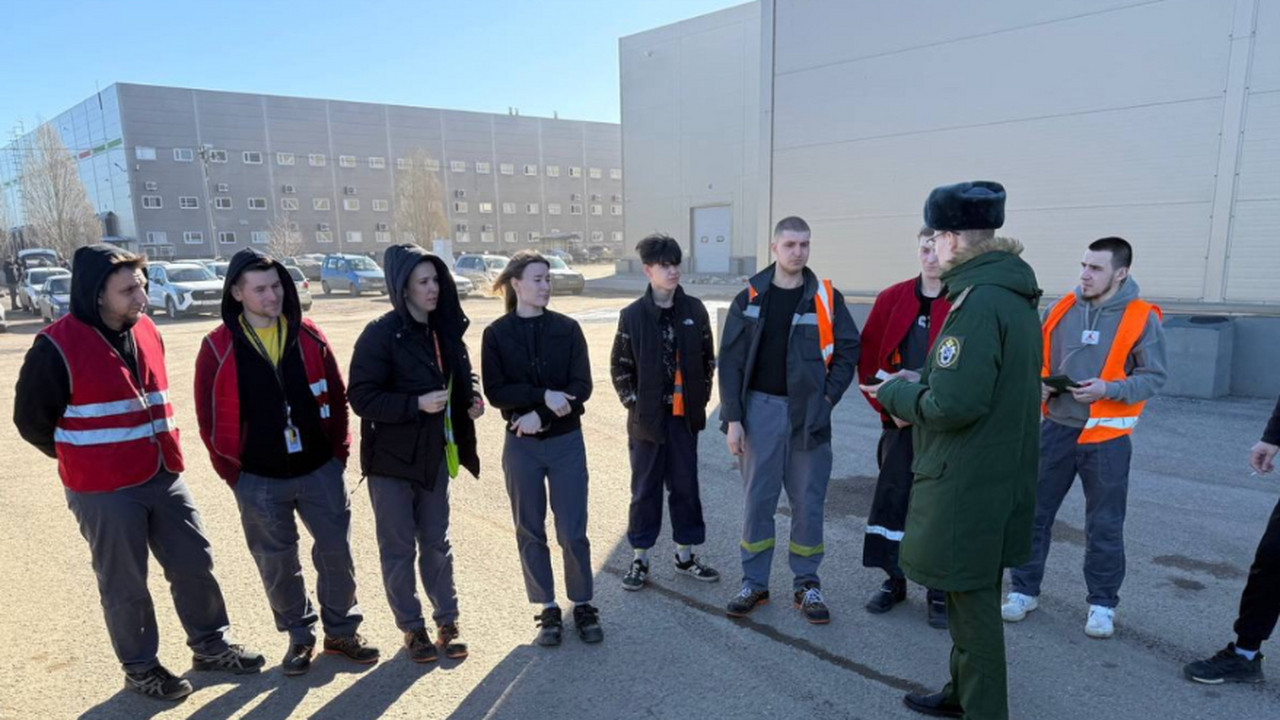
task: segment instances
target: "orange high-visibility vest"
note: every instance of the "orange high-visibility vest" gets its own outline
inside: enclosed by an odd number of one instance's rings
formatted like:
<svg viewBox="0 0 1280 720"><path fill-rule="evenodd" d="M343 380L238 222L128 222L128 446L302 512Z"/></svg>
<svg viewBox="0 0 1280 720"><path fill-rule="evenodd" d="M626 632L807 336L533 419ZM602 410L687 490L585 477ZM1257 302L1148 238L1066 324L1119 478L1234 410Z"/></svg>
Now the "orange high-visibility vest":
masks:
<svg viewBox="0 0 1280 720"><path fill-rule="evenodd" d="M1099 378L1110 383L1126 380L1125 362L1142 335L1151 312L1162 320L1162 311L1158 306L1139 299L1134 299L1128 303ZM1146 401L1130 404L1106 398L1089 405L1089 419L1078 440L1080 444L1100 443L1126 435L1131 434L1145 405ZM1053 330L1075 303L1076 298L1073 292L1063 297L1050 311L1042 328L1044 354L1042 368L1042 377L1051 376L1051 337ZM1041 408L1047 416L1047 404Z"/></svg>
<svg viewBox="0 0 1280 720"><path fill-rule="evenodd" d="M814 297L815 311L819 333L819 343L824 363L828 368L833 359L834 349L834 319L835 315L833 286L830 280L821 280ZM758 294L754 286L749 285L749 304L756 302Z"/></svg>
<svg viewBox="0 0 1280 720"><path fill-rule="evenodd" d="M685 415L683 389L683 381L682 372L680 367L681 357L678 349L675 356L676 368L674 379L674 383L672 409L673 416L680 417Z"/></svg>

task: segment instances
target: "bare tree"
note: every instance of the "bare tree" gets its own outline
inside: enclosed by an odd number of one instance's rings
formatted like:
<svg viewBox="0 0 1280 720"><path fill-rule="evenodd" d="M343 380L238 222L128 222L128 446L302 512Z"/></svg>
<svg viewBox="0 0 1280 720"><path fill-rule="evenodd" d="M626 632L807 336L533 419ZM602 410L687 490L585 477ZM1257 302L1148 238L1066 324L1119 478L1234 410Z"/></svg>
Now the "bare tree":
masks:
<svg viewBox="0 0 1280 720"><path fill-rule="evenodd" d="M401 234L408 233L412 235L415 242L429 249L432 240L448 237L447 221L443 206L443 192L436 165L426 151L418 150L410 155L411 166L397 174L397 203L395 211L396 230Z"/></svg>
<svg viewBox="0 0 1280 720"><path fill-rule="evenodd" d="M37 130L34 143L23 168L22 187L26 223L40 245L54 250L64 257L70 257L76 248L100 241L102 234L100 222L88 200L78 169L78 162L71 154L52 125L47 123Z"/></svg>
<svg viewBox="0 0 1280 720"><path fill-rule="evenodd" d="M10 210L7 193L0 190L0 255L7 257L15 252L11 245L11 236L10 232L13 221L13 215Z"/></svg>
<svg viewBox="0 0 1280 720"><path fill-rule="evenodd" d="M288 257L294 257L302 253L304 246L301 234L296 228L296 223L292 222L290 211L284 211L275 217L267 229L268 237L267 253L277 260L282 261Z"/></svg>

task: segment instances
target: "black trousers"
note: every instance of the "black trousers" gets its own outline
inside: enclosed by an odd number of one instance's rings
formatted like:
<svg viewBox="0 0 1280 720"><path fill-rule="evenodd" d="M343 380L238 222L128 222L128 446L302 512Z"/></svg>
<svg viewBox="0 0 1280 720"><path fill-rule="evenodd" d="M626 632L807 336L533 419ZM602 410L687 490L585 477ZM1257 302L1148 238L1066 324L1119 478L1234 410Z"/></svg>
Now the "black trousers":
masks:
<svg viewBox="0 0 1280 720"><path fill-rule="evenodd" d="M1270 638L1280 618L1280 502L1278 502L1257 549L1241 599L1239 616L1233 628L1238 636L1237 647L1247 650L1258 650L1263 642Z"/></svg>
<svg viewBox="0 0 1280 720"><path fill-rule="evenodd" d="M907 516L913 479L911 467L913 460L912 433L911 427L902 428L890 427L884 429L878 445L877 458L879 466L879 474L871 509L869 513L864 541L863 566L883 568L892 579L904 577L899 565L899 549Z"/></svg>
<svg viewBox="0 0 1280 720"><path fill-rule="evenodd" d="M681 545L699 545L705 542L706 533L699 489L696 433L691 432L684 417L671 416L669 412L665 420L665 443L656 443L632 439L629 443L632 478L632 499L629 510L628 541L633 549L648 549L653 547L662 527L664 488L667 492L674 542Z"/></svg>

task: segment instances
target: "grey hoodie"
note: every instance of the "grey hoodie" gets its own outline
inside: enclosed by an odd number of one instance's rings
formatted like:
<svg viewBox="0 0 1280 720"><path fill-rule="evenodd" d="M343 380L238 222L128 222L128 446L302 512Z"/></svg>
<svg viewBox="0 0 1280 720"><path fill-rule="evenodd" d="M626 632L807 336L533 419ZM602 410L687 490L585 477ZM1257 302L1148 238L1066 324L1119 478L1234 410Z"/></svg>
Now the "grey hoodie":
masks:
<svg viewBox="0 0 1280 720"><path fill-rule="evenodd" d="M1078 382L1098 377L1101 373L1125 310L1130 301L1138 298L1140 291L1137 282L1130 276L1113 297L1097 309L1081 298L1079 286L1075 289L1076 301L1054 330L1051 337L1050 375L1066 375ZM1164 332L1159 320L1153 314L1125 364L1127 380L1107 383L1106 397L1126 403L1134 403L1144 401L1156 395L1167 380ZM1049 420L1071 427L1083 427L1089 417L1089 407L1075 400L1069 392L1049 399L1048 414ZM1087 328L1100 332L1100 342L1096 345L1084 345L1082 335Z"/></svg>

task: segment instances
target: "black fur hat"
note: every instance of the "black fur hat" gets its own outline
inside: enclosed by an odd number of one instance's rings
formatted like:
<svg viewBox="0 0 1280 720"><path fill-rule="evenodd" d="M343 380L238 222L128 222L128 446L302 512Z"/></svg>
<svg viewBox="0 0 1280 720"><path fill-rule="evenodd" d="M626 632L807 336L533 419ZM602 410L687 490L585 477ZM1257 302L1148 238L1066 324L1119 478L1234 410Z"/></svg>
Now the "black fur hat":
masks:
<svg viewBox="0 0 1280 720"><path fill-rule="evenodd" d="M987 181L972 181L938 187L931 192L924 207L924 224L938 231L950 231L996 229L1004 224L1005 189L1000 183Z"/></svg>

